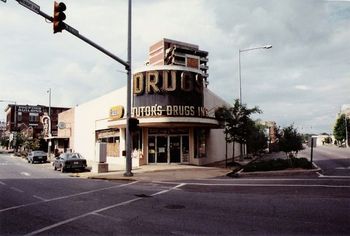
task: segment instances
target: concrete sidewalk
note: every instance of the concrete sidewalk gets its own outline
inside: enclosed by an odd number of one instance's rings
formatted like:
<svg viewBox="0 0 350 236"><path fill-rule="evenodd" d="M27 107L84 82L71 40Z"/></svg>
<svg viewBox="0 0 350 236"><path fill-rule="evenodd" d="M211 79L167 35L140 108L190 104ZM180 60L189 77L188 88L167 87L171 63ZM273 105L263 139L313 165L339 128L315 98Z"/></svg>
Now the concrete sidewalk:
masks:
<svg viewBox="0 0 350 236"><path fill-rule="evenodd" d="M77 173L70 175L77 177L93 179L118 180L141 181L178 181L200 179L225 178L230 178L225 175L233 171L231 169L211 167L207 167L186 165L145 165L131 171L135 175L131 177L124 177L125 171L113 171L106 173L95 173L91 172Z"/></svg>

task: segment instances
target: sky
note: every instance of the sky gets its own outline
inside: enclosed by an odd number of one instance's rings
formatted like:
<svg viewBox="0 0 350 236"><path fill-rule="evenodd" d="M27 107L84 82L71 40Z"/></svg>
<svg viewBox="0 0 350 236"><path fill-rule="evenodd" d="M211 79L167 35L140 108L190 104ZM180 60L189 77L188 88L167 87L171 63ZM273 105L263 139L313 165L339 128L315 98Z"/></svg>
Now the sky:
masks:
<svg viewBox="0 0 350 236"><path fill-rule="evenodd" d="M350 1L296 0L132 0L132 70L142 67L147 60L149 46L163 38L173 39L198 45L201 49L209 52L209 83L208 88L232 104L239 96L239 49L247 49L272 44L272 49L258 49L241 53L242 100L249 107L257 106L264 112L254 117L263 120L275 121L281 128L292 124L302 133L331 133L341 105L350 103ZM67 32L53 34L52 24L39 15L20 5L14 0L7 0L6 4L0 1L0 100L15 101L19 104L48 105L49 99L48 88L52 91L52 106L71 107L83 103L126 85L126 74L123 66ZM65 22L76 29L83 35L124 60L127 60L127 22L128 0L63 0L67 7ZM33 0L43 12L53 15L53 1L41 0ZM4 109L8 103L0 102L0 122L5 120Z"/></svg>

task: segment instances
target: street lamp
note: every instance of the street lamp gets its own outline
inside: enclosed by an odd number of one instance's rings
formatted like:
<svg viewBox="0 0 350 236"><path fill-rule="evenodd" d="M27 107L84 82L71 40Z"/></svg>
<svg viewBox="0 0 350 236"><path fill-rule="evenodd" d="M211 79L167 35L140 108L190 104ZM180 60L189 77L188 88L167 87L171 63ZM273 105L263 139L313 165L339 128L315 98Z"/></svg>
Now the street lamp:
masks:
<svg viewBox="0 0 350 236"><path fill-rule="evenodd" d="M239 100L241 105L242 103L242 94L241 77L241 52L252 51L250 50L265 49L271 49L272 47L272 45L267 45L258 47L243 49L239 49Z"/></svg>
<svg viewBox="0 0 350 236"><path fill-rule="evenodd" d="M265 49L271 49L272 47L272 45L263 45L265 46L253 47L254 48L239 49L239 101L241 106L242 104L242 94L241 77L241 52L252 51L250 50ZM241 152L242 154L243 145L242 147L242 143L240 146Z"/></svg>

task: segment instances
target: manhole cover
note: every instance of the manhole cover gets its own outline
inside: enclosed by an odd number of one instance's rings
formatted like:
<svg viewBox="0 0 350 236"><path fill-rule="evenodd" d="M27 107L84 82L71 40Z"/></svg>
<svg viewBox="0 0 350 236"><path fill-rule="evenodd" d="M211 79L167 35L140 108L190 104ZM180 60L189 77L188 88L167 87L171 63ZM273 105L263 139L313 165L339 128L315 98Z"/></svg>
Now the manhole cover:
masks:
<svg viewBox="0 0 350 236"><path fill-rule="evenodd" d="M166 205L165 208L170 209L182 209L186 207L184 205L170 204L171 205Z"/></svg>

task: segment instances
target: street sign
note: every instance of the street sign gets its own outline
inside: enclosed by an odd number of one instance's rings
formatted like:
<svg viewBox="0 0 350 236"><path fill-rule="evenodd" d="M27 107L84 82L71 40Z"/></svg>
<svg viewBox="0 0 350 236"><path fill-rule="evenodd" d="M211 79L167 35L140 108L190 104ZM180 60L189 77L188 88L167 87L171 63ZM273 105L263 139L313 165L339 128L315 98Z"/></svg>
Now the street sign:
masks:
<svg viewBox="0 0 350 236"><path fill-rule="evenodd" d="M36 4L29 0L17 0L18 3L27 8L33 11L34 12L39 14L40 10L40 6Z"/></svg>

